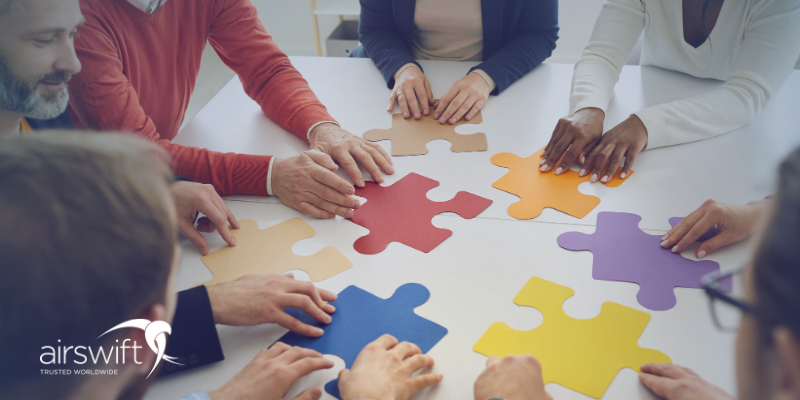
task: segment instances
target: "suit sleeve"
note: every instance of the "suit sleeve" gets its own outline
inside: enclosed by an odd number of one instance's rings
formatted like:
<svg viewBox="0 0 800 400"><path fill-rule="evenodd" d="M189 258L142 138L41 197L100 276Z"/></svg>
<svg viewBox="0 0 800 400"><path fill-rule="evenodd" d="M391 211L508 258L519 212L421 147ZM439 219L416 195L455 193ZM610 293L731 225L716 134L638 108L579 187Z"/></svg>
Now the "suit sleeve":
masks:
<svg viewBox="0 0 800 400"><path fill-rule="evenodd" d="M403 40L402 35L396 25L392 7L393 1L389 0L360 0L361 8L358 31L360 41L366 54L377 66L385 80L389 89L394 88L394 74L399 68L408 63L412 63L423 69L415 60L411 51Z"/></svg>
<svg viewBox="0 0 800 400"><path fill-rule="evenodd" d="M172 333L169 339L166 350L167 355L178 358L178 363L183 364L182 366L166 362L159 372L159 377L221 361L224 357L218 336L209 297L205 285L179 292L177 305L172 325Z"/></svg>
<svg viewBox="0 0 800 400"><path fill-rule="evenodd" d="M558 0L525 0L522 5L519 21L519 26L516 34L501 47L498 51L483 62L470 70L481 69L487 73L496 83L496 87L492 93L496 95L502 92L517 80L535 68L550 56L555 48L558 37ZM505 14L503 18L509 18Z"/></svg>

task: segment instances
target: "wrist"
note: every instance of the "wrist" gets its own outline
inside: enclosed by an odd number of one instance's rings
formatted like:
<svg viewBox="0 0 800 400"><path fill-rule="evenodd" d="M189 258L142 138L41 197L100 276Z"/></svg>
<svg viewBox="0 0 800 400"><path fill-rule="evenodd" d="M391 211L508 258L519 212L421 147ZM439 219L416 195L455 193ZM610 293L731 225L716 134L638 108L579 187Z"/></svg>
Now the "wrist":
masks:
<svg viewBox="0 0 800 400"><path fill-rule="evenodd" d="M223 319L222 315L224 314L223 303L221 299L219 285L215 285L213 286L207 286L206 288L215 324L223 324Z"/></svg>
<svg viewBox="0 0 800 400"><path fill-rule="evenodd" d="M308 140L311 145L317 139L319 135L332 130L339 129L338 125L332 122L321 122L311 129L308 135Z"/></svg>

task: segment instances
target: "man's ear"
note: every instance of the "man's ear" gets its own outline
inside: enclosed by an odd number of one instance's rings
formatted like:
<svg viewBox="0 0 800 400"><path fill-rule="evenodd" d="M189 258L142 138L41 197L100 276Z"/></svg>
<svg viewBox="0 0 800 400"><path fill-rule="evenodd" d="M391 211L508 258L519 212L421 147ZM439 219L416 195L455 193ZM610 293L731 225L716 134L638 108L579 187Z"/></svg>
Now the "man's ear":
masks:
<svg viewBox="0 0 800 400"><path fill-rule="evenodd" d="M128 344L131 348L125 348L126 356L127 364L133 365L137 372L144 376L148 375L157 359L157 354L152 351L147 343L144 331L137 329L132 329L128 337L139 347L133 348L134 344L128 341ZM150 306L137 316L136 319L145 319L152 322L165 320L168 314L166 307L162 304L158 303Z"/></svg>
<svg viewBox="0 0 800 400"><path fill-rule="evenodd" d="M774 388L775 399L788 400L793 400L800 399L800 344L796 336L787 327L777 327L772 333L772 338L775 348L775 352L776 360L778 364L774 370L777 375L773 381L778 386Z"/></svg>

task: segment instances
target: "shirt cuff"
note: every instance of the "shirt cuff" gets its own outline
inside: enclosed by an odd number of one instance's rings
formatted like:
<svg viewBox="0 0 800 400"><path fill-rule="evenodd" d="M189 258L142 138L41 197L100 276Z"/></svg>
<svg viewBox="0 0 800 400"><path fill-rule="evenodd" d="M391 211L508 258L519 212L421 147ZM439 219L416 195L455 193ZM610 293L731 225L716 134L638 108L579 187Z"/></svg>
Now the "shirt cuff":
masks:
<svg viewBox="0 0 800 400"><path fill-rule="evenodd" d="M486 81L490 88L490 92L494 91L495 87L496 89L496 84L494 80L490 77L488 73L487 73L481 69L476 69L469 73L475 73L479 75Z"/></svg>
<svg viewBox="0 0 800 400"><path fill-rule="evenodd" d="M273 156L270 160L268 167L267 182L267 194L271 196L273 195L272 188L272 179L273 165L276 158L276 157Z"/></svg>
<svg viewBox="0 0 800 400"><path fill-rule="evenodd" d="M643 150L652 149L678 144L670 134L668 118L658 111L657 108L652 107L633 113L640 119L647 130L648 142Z"/></svg>
<svg viewBox="0 0 800 400"><path fill-rule="evenodd" d="M211 400L211 399L206 392L202 391L198 391L191 394L182 397L175 400Z"/></svg>
<svg viewBox="0 0 800 400"><path fill-rule="evenodd" d="M415 63L407 63L402 66L396 71L394 75L393 75L395 80L397 80L398 76L406 69L413 66L417 66L416 65Z"/></svg>

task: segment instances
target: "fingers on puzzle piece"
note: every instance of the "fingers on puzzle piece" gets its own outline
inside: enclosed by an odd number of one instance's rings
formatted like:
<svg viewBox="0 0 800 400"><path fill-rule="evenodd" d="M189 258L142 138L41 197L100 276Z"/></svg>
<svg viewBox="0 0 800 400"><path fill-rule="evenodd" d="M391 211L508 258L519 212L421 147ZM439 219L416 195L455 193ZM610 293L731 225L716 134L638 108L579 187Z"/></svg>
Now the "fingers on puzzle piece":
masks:
<svg viewBox="0 0 800 400"><path fill-rule="evenodd" d="M351 221L370 230L369 234L356 240L353 247L361 254L376 254L384 250L390 242L399 242L426 253L432 250L453 234L450 230L435 227L431 221L435 215L446 212L454 212L466 219L472 219L492 204L491 200L466 192L460 192L451 200L444 202L434 202L427 198L427 193L430 189L439 186L439 182L414 173L410 173L392 185L384 187L372 182L366 182L364 188L357 188L355 195L369 199L360 208L354 211Z"/></svg>
<svg viewBox="0 0 800 400"><path fill-rule="evenodd" d="M568 250L579 251L589 251L593 253L593 278L599 280L617 281L637 283L640 287L637 297L638 303L651 310L667 310L675 306L677 301L674 292L675 287L702 289L701 279L704 275L721 270L719 264L709 260L691 260L660 246L662 235L649 235L637 227L642 217L632 213L600 212L597 217L597 224L595 232L591 234L576 232L570 232L560 235L557 240L559 246ZM725 290L730 290L730 281L725 284Z"/></svg>
<svg viewBox="0 0 800 400"><path fill-rule="evenodd" d="M495 182L492 186L520 197L520 201L509 206L508 211L509 215L518 219L531 219L540 215L544 208L552 208L577 218L583 218L596 207L600 204L600 199L594 196L582 194L578 190L579 185L590 180L591 176L580 177L579 173L570 169L560 175L556 175L552 172L541 172L539 162L543 148L527 158L522 158L512 153L501 153L494 155L491 159L492 163L501 167L509 168L509 172ZM633 175L634 170L624 179L620 179L618 172L604 185L610 187L617 187Z"/></svg>
<svg viewBox="0 0 800 400"><path fill-rule="evenodd" d="M422 285L415 283L408 283L399 287L389 299L382 299L355 286L350 286L343 290L332 304L336 307L332 322L326 326L298 310L287 309L288 313L305 323L319 327L325 331L322 337L312 338L289 332L278 340L290 346L298 346L313 349L321 353L337 355L343 359L347 368L351 367L361 350L368 344L385 334L390 334L401 342L406 341L416 344L425 354L448 333L446 328L414 313L414 309L427 302L430 296L428 289ZM338 397L337 381L332 381L325 386L328 393Z"/></svg>
<svg viewBox="0 0 800 400"><path fill-rule="evenodd" d="M426 146L428 142L441 139L451 142L451 152L462 152L485 151L489 148L484 132L465 135L455 132L456 127L465 124L478 124L482 122L482 117L480 112L470 121L461 120L456 125L440 124L432 115L422 116L418 121L411 118L405 120L401 114L392 114L392 126L389 130L379 129L369 130L362 135L364 139L373 142L389 139L392 143L392 156L423 155L428 153Z"/></svg>
<svg viewBox="0 0 800 400"><path fill-rule="evenodd" d="M712 238L717 235L717 230L715 225L697 239L696 242L704 242ZM671 226L674 227L683 220L683 217L673 217L668 220Z"/></svg>
<svg viewBox="0 0 800 400"><path fill-rule="evenodd" d="M272 273L281 274L294 269L305 270L313 281L320 281L351 268L353 263L334 247L326 246L315 254L308 256L295 255L291 248L301 240L313 237L315 233L314 229L300 218L293 218L265 229L259 229L257 222L250 220L240 220L241 229L230 231L237 238L237 246L226 246L200 258L214 275L214 279L204 284L208 286L232 281L249 274L267 275Z"/></svg>
<svg viewBox="0 0 800 400"><path fill-rule="evenodd" d="M601 398L621 368L630 368L638 372L640 365L651 362L670 363L671 359L660 351L641 348L638 344L639 338L650 320L649 314L611 302L603 303L600 314L592 319L574 319L563 311L563 301L575 294L572 289L534 276L515 297L514 301L517 305L537 308L543 315L543 324L529 331L518 331L501 322L492 324L475 345L474 351L489 356L499 356L529 354L537 358L541 364L545 384L553 382L595 398Z"/></svg>

